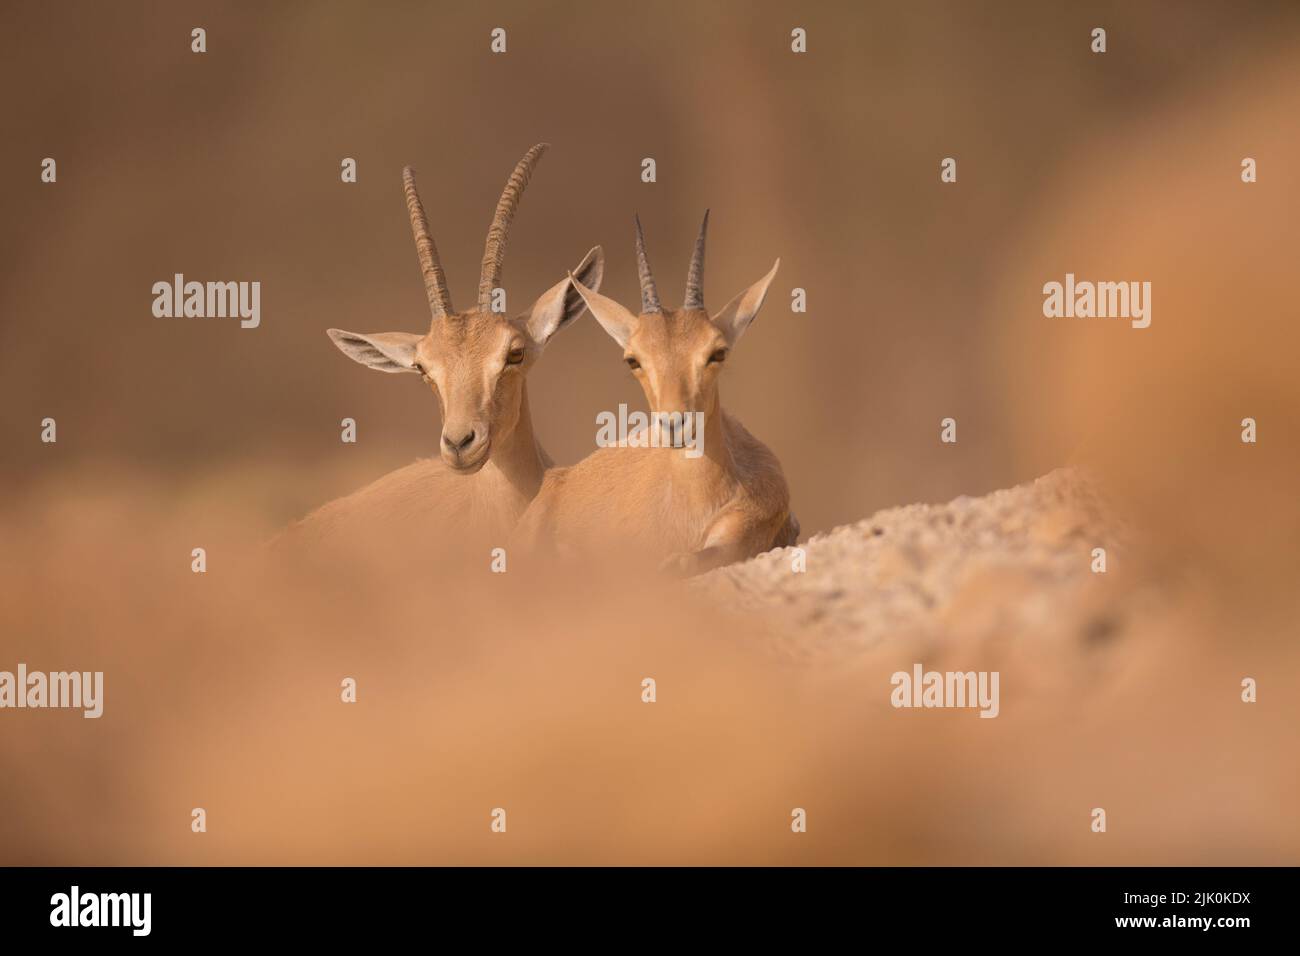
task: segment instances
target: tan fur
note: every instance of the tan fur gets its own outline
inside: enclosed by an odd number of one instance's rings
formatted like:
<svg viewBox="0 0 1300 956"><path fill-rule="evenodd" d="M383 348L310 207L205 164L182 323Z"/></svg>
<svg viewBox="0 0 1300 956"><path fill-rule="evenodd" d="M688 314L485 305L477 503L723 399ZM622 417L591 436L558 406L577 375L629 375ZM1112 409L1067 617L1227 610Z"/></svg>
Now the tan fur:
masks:
<svg viewBox="0 0 1300 956"><path fill-rule="evenodd" d="M358 541L378 539L393 550L408 554L422 540L428 541L429 550L445 550L453 536L461 553L503 543L538 490L552 461L533 434L525 387L521 381L517 425L494 444L491 456L473 475L461 474L438 459L421 459L385 475L354 492L323 505L285 531L280 539L316 550L326 546L354 548Z"/></svg>
<svg viewBox="0 0 1300 956"><path fill-rule="evenodd" d="M412 542L502 542L541 485L543 474L552 463L534 436L524 379L552 336L583 313L585 306L568 276L547 291L526 312L510 318L481 304L467 312L454 312L410 168L404 176L408 207L434 319L425 334L391 332L362 334L332 328L327 332L338 348L356 362L386 373L418 373L437 398L442 415L441 460L425 459L389 474L354 493L326 504L287 530L279 539L315 545L334 540L346 548L363 539L393 541L402 536ZM490 287L499 277L507 227L532 168L545 148L540 143L521 160L507 186L490 231L483 275ZM573 274L598 287L603 275L603 252L595 246Z"/></svg>
<svg viewBox="0 0 1300 956"><path fill-rule="evenodd" d="M789 511L789 492L777 457L721 407L717 379L737 339L757 312L777 267L712 318L703 308L644 312L636 317L619 304L574 281L590 311L624 349L624 356L641 366L634 370L653 412L702 412L706 415L702 456L689 458L682 447L603 447L574 466L550 471L517 528L514 540L526 548L586 553L624 545L662 560L664 568L689 575L796 542L799 526Z"/></svg>

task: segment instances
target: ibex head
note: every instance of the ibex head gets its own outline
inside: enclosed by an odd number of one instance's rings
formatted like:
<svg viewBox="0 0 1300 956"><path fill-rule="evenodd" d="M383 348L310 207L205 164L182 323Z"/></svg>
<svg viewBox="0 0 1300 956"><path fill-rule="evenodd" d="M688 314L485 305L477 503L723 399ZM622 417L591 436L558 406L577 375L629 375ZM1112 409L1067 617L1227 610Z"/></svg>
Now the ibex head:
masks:
<svg viewBox="0 0 1300 956"><path fill-rule="evenodd" d="M363 365L385 372L418 372L437 394L442 414L441 456L449 468L473 474L489 460L493 441L503 440L517 425L522 409L524 376L553 334L580 316L585 305L567 277L539 297L528 310L511 318L492 309L500 285L508 232L527 182L548 144L538 144L528 151L507 181L488 233L475 308L462 312L455 311L411 167L403 172L405 196L432 317L427 334L400 332L362 334L329 328L328 335L344 354ZM599 246L592 249L571 274L597 289L603 276L603 254Z"/></svg>
<svg viewBox="0 0 1300 956"><path fill-rule="evenodd" d="M642 299L640 315L633 315L628 309L585 284L580 276L573 274L573 283L588 308L611 337L624 349L624 359L643 388L652 411L666 414L659 420L665 444L675 446L681 444L680 417L671 413L703 413L709 418L717 412L717 377L733 347L760 309L781 260L761 279L730 301L723 309L710 317L703 300L704 258L708 219L706 210L689 267L683 306L676 310L663 308L648 260L640 221L636 218L636 247Z"/></svg>

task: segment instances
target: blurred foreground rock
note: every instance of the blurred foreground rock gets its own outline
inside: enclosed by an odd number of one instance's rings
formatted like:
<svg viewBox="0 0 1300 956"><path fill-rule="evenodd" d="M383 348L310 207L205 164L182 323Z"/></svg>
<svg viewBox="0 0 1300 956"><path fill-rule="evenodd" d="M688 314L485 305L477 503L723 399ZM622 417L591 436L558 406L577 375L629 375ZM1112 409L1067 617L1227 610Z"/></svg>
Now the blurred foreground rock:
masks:
<svg viewBox="0 0 1300 956"><path fill-rule="evenodd" d="M1122 588L1111 582L1124 576L1125 534L1093 485L1079 472L1061 468L1031 482L978 497L963 496L941 505L916 504L881 511L868 519L819 534L802 544L806 571L794 571L799 556L795 548L779 549L701 577L696 583L721 604L761 615L765 624L785 635L799 652L864 649L901 638L918 638L942 644L1032 636L1056 642L1076 639L1086 646L1108 643L1123 627ZM1105 548L1106 573L1093 572L1094 548Z"/></svg>

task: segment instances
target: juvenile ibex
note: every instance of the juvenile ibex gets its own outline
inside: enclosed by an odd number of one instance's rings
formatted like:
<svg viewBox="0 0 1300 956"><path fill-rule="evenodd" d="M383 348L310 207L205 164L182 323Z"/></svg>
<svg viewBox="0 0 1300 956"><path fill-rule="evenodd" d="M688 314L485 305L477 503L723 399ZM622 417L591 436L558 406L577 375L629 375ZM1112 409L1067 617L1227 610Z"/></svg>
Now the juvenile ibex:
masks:
<svg viewBox="0 0 1300 956"><path fill-rule="evenodd" d="M551 470L519 525L516 539L528 547L584 552L598 542L628 541L661 559L664 569L689 575L796 542L799 527L789 510L789 492L777 457L721 408L717 379L734 346L758 312L779 264L711 317L703 300L704 253L708 221L706 212L690 263L684 305L678 310L662 308L646 254L639 217L636 222L636 247L642 299L639 317L574 276L573 284L594 316L624 351L624 359L642 386L661 433L655 447L603 447L572 467ZM697 418L703 412L702 454L684 454L683 417Z"/></svg>
<svg viewBox="0 0 1300 956"><path fill-rule="evenodd" d="M458 533L470 527L504 538L536 493L551 462L533 434L525 377L552 335L581 315L585 307L568 276L548 290L525 312L512 318L491 309L500 282L509 229L527 182L548 144L537 144L519 161L504 189L488 232L475 308L464 312L455 311L411 167L403 173L405 196L432 317L427 333L390 332L363 334L331 328L327 334L344 354L367 367L389 373L418 373L438 397L442 415L441 460L425 459L390 473L354 493L324 505L290 530L312 536L331 535L345 527L363 531L386 519L418 533L431 529L426 518L442 519L433 528L446 531L453 522ZM598 289L603 273L603 252L593 247L571 275Z"/></svg>

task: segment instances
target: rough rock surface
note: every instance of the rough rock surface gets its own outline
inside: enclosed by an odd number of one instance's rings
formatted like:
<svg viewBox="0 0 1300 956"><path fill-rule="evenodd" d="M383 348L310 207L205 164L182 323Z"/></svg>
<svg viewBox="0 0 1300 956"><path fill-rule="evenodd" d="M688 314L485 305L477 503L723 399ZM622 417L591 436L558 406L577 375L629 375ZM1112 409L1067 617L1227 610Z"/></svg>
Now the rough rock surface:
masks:
<svg viewBox="0 0 1300 956"><path fill-rule="evenodd" d="M795 573L796 548L778 549L701 577L696 583L725 605L759 615L772 629L786 634L800 651L868 649L887 639L909 636L945 643L960 639L1003 639L1029 633L1093 643L1104 641L1118 629L1112 604L1104 593L1106 575L1093 572L1093 548L1105 547L1108 573L1124 551L1121 530L1092 484L1075 470L1059 469L1028 483L977 497L963 496L941 505L915 504L881 511L866 520L817 534L803 544L806 572Z"/></svg>

